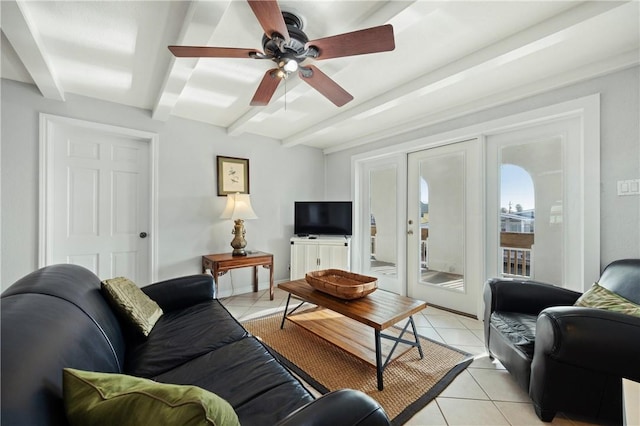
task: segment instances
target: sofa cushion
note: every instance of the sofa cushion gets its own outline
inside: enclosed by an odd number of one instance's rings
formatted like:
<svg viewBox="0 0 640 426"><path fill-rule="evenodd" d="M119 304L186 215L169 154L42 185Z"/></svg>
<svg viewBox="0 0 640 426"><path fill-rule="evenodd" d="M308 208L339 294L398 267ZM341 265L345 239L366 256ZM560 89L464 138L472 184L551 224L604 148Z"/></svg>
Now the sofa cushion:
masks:
<svg viewBox="0 0 640 426"><path fill-rule="evenodd" d="M313 397L268 351L255 337L248 336L240 340L226 345L153 378L160 382L196 385L219 395L229 402L236 412L243 426L275 424L290 413L312 401Z"/></svg>
<svg viewBox="0 0 640 426"><path fill-rule="evenodd" d="M590 289L586 292L575 302L575 306L595 308L609 310L616 312L640 317L640 306L613 292L601 286L597 283L594 283Z"/></svg>
<svg viewBox="0 0 640 426"><path fill-rule="evenodd" d="M102 287L105 297L118 313L129 322L144 335L147 336L159 318L162 316L163 312L159 305L148 296L129 279L122 277L118 277L102 281Z"/></svg>
<svg viewBox="0 0 640 426"><path fill-rule="evenodd" d="M493 326L517 348L527 355L529 358L533 358L536 327L537 315L526 314L513 312L502 312L496 311L491 314L490 321Z"/></svg>
<svg viewBox="0 0 640 426"><path fill-rule="evenodd" d="M214 394L195 386L191 386L157 383L150 380L124 375L84 371L65 368L63 372L63 389L65 409L69 422L73 425L132 425L155 424L196 425L239 425L238 418L233 409L225 400Z"/></svg>
<svg viewBox="0 0 640 426"><path fill-rule="evenodd" d="M237 322L218 300L209 300L184 309L165 313L158 321L146 339L135 342L129 342L124 371L129 374L150 378L183 364L208 352L243 338L248 332Z"/></svg>

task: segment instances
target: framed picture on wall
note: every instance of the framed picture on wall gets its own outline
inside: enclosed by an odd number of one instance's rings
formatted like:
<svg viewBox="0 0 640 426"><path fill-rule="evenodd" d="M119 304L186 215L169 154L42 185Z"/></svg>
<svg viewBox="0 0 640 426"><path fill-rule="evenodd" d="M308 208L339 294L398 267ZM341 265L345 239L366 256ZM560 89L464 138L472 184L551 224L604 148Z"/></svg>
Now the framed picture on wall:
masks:
<svg viewBox="0 0 640 426"><path fill-rule="evenodd" d="M225 196L231 193L238 193L249 194L249 160L240 158L217 156L217 178L218 196Z"/></svg>

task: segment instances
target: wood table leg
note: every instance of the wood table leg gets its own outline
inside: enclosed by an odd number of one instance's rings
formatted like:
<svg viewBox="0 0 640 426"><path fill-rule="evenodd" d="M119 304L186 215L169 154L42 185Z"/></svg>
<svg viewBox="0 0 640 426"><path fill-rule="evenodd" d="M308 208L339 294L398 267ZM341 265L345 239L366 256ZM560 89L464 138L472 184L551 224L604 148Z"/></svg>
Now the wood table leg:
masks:
<svg viewBox="0 0 640 426"><path fill-rule="evenodd" d="M269 266L268 264L269 272L269 286L270 296L270 300L274 300L274 269L273 264L272 262Z"/></svg>
<svg viewBox="0 0 640 426"><path fill-rule="evenodd" d="M253 266L253 292L257 292L258 290L258 275L257 266Z"/></svg>
<svg viewBox="0 0 640 426"><path fill-rule="evenodd" d="M219 269L217 263L214 263L213 268L213 274L215 289L215 293L217 299L219 296L218 289Z"/></svg>

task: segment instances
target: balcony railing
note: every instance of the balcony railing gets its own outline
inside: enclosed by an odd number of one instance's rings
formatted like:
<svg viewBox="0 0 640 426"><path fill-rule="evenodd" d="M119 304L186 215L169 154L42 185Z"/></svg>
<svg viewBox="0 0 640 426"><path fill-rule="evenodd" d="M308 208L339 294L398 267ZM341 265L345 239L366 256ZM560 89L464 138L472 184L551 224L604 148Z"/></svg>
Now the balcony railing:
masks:
<svg viewBox="0 0 640 426"><path fill-rule="evenodd" d="M500 248L502 255L502 275L506 277L532 277L533 261L531 250L534 240L534 233L529 233L501 232L500 243Z"/></svg>
<svg viewBox="0 0 640 426"><path fill-rule="evenodd" d="M500 251L502 259L502 276L507 277L531 277L533 269L532 247L534 242L534 233L501 232L500 237ZM429 269L429 259L428 228L421 228L420 255L420 266L423 271ZM371 252L375 257L375 226L371 226Z"/></svg>
<svg viewBox="0 0 640 426"><path fill-rule="evenodd" d="M531 277L532 264L531 249L515 248L509 248L501 247L503 262L503 266L502 275L505 277Z"/></svg>
<svg viewBox="0 0 640 426"><path fill-rule="evenodd" d="M428 239L423 239L425 240L421 240L420 249L420 258L421 260L420 265L421 269L425 270L428 269L428 258L429 260L428 251Z"/></svg>

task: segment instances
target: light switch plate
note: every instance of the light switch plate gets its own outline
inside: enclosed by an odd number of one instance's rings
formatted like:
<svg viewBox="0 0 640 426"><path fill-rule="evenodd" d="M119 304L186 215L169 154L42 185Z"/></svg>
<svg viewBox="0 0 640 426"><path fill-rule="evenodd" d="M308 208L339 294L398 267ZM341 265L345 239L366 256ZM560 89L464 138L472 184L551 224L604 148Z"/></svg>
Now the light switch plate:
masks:
<svg viewBox="0 0 640 426"><path fill-rule="evenodd" d="M633 179L631 180L625 180L617 182L617 191L619 196L640 195L640 179Z"/></svg>

